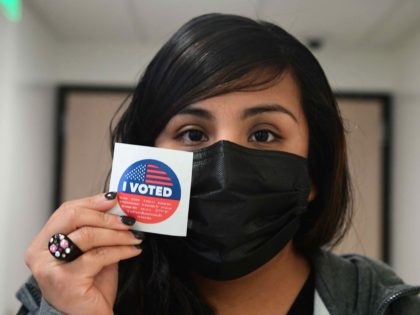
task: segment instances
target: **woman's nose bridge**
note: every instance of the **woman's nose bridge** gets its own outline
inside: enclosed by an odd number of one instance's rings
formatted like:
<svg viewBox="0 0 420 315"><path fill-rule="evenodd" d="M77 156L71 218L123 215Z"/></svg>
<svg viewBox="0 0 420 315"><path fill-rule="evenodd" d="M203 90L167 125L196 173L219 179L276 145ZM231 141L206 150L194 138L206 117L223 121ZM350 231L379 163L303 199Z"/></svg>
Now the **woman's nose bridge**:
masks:
<svg viewBox="0 0 420 315"><path fill-rule="evenodd" d="M224 111L219 111L216 115L216 120L213 126L212 139L211 139L213 143L224 140L235 143L241 145L246 145L247 139L248 126L240 118L238 113L231 107L227 107Z"/></svg>
<svg viewBox="0 0 420 315"><path fill-rule="evenodd" d="M213 142L217 142L222 141L222 140L231 142L242 145L244 141L244 135L238 130L234 127L234 123L232 125L221 128L220 129L216 134L214 140L213 138Z"/></svg>

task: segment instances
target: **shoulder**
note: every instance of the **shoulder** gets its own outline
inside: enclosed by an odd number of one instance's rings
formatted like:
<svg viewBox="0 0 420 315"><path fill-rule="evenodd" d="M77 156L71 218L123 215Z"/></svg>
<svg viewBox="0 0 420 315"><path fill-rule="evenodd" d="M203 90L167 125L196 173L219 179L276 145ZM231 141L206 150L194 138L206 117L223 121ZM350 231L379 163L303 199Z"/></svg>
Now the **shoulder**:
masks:
<svg viewBox="0 0 420 315"><path fill-rule="evenodd" d="M323 262L323 266L319 266L321 267L325 266L336 269L338 273L343 272L347 272L351 270L350 274L346 273L342 275L347 278L352 276L361 275L368 278L363 279L365 282L370 281L374 283L380 283L391 286L395 285L404 284L401 279L390 266L383 262L362 255L356 254L337 255L328 251L320 251L320 262Z"/></svg>
<svg viewBox="0 0 420 315"><path fill-rule="evenodd" d="M400 314L398 313L388 313L392 311L390 310L403 308L405 310L413 309L412 312L404 312L401 314L420 314L420 304L418 295L420 292L420 287L411 286L404 283L389 266L382 262L363 256L354 254L339 256L324 250L320 250L311 257L311 261L315 272L317 290L321 296L325 303L329 305L331 310L336 310L331 314L346 314L357 313L380 314Z"/></svg>

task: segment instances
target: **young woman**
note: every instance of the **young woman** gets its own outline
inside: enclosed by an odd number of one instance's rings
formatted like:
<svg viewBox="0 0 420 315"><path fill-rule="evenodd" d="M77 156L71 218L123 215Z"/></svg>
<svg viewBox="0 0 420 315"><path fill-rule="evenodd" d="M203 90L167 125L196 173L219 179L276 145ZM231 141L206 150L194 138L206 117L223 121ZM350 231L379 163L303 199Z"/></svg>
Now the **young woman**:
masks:
<svg viewBox="0 0 420 315"><path fill-rule="evenodd" d="M131 218L112 215L105 212L116 204L114 192L65 203L55 212L27 250L26 262L34 275L17 294L22 303L21 314L202 314L301 314L375 314L420 314L419 287L406 286L386 265L358 256L339 257L322 248L336 244L345 232L350 219L350 191L343 126L332 91L318 62L305 46L278 26L234 15L208 14L193 19L179 29L160 50L150 63L134 91L131 103L113 132L112 141L190 151L194 152L193 174L188 234L185 238L148 234L139 250L142 235L130 233ZM73 261L59 261L50 255L47 242L56 233L63 233L60 237L76 244L78 252Z"/></svg>

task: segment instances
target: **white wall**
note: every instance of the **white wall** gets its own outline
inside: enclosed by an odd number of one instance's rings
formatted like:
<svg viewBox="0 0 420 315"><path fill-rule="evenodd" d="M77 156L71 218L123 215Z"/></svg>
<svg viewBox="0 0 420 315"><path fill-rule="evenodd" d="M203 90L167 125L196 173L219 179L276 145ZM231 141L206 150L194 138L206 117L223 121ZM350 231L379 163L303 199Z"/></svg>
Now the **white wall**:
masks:
<svg viewBox="0 0 420 315"><path fill-rule="evenodd" d="M370 92L394 92L396 79L394 74L397 69L395 62L398 58L398 53L392 50L386 49L369 49L359 50L352 48L341 47L337 48L327 46L319 52L315 54L322 66L334 90L345 91Z"/></svg>
<svg viewBox="0 0 420 315"><path fill-rule="evenodd" d="M136 81L157 49L155 46L146 45L97 44L93 43L61 43L57 48L57 58L56 62L57 66L56 80L62 84L98 84L121 85L132 86Z"/></svg>
<svg viewBox="0 0 420 315"><path fill-rule="evenodd" d="M24 7L23 12L24 19L19 25L8 21L0 14L0 156L0 191L2 203L0 226L0 314L15 314L18 306L13 294L29 274L23 262L23 254L30 241L45 221L51 208L53 165L53 135L54 113L53 66L51 62L54 49L53 42L48 32Z"/></svg>
<svg viewBox="0 0 420 315"><path fill-rule="evenodd" d="M5 185L8 178L6 173L7 169L7 164L9 160L7 156L7 149L4 145L7 139L8 123L8 115L9 107L5 105L11 103L11 87L5 75L7 73L11 73L10 69L10 65L7 61L13 53L14 44L12 38L13 34L13 30L7 22L0 17L0 47L4 47L6 49L0 49L0 69L3 69L0 73L0 95L1 99L0 104L0 175L2 179L0 182L0 196L1 200L6 200L7 196L4 190L6 185ZM5 305L10 298L6 297L7 288L6 283L7 267L8 269L7 260L3 258L4 259L0 259L0 305ZM4 206L1 211L3 218L0 222L0 252L7 254L8 253L3 251L6 249L7 238L7 234L4 227L9 224L5 215L8 211ZM5 311L3 308L1 311Z"/></svg>
<svg viewBox="0 0 420 315"><path fill-rule="evenodd" d="M60 83L71 84L75 83L100 84L133 85L149 61L160 47L160 43L145 45L131 45L83 43L59 43L57 55L57 79ZM323 67L332 85L337 89L345 89L365 91L388 91L394 88L395 79L393 75L396 63L392 62L395 57L395 53L381 49L375 50L363 50L355 51L354 49L327 47L316 55Z"/></svg>

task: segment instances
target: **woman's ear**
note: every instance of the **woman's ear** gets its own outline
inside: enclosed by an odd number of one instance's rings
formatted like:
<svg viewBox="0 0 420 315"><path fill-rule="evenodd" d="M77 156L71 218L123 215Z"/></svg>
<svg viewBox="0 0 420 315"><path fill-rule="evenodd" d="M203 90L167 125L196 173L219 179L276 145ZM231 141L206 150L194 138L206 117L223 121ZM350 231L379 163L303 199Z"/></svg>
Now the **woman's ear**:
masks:
<svg viewBox="0 0 420 315"><path fill-rule="evenodd" d="M317 194L317 190L315 185L312 179L311 182L311 187L309 195L307 200L309 201L307 202L310 202L314 200Z"/></svg>

